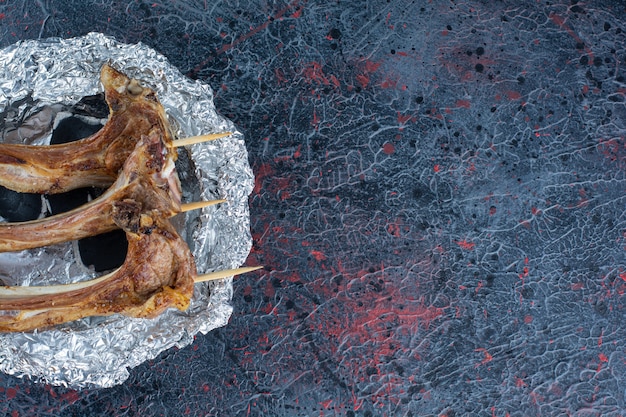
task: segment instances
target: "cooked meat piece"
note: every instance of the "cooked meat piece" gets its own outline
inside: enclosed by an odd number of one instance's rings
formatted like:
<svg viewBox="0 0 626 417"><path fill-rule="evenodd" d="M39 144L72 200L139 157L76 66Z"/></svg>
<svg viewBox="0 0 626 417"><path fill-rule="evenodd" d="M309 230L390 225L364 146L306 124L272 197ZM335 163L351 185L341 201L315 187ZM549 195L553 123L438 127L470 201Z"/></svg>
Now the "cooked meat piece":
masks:
<svg viewBox="0 0 626 417"><path fill-rule="evenodd" d="M0 223L0 252L15 251L44 246L56 243L80 239L113 230L119 226L114 221L114 215L123 215L129 208L128 202L132 202L132 211L139 204L139 210L146 211L156 210L166 219L179 212L181 197L180 185L174 164L176 153L176 149L167 146L168 138L164 137L161 129L154 129L137 143L133 152L127 159L114 184L101 196L82 206L73 210L46 218L20 223Z"/></svg>
<svg viewBox="0 0 626 417"><path fill-rule="evenodd" d="M193 258L186 244L170 223L156 210L147 212L140 209L141 203L128 200L127 210L114 216L115 221L127 234L129 248L126 260L120 268L112 273L90 281L72 284L40 287L0 287L0 331L31 331L90 316L104 316L118 313L133 317L155 317L171 306L186 311L193 293L194 279L196 272Z"/></svg>
<svg viewBox="0 0 626 417"><path fill-rule="evenodd" d="M0 144L0 185L15 191L35 193L58 193L85 186L108 187L116 180L119 171L141 137L152 130L159 129L171 139L171 132L163 107L157 99L155 92L105 64L101 71L101 78L110 112L109 119L103 128L93 135L84 139L69 143L44 146L9 144Z"/></svg>

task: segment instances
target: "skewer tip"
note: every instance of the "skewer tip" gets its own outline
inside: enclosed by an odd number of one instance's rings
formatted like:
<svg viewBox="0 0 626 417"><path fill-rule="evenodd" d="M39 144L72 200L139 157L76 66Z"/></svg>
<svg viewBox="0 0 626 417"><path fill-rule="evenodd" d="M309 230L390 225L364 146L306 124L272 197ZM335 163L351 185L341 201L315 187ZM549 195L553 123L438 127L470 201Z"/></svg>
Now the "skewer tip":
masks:
<svg viewBox="0 0 626 417"><path fill-rule="evenodd" d="M224 199L217 199L215 200L203 201L188 203L181 204L181 212L186 212L211 206L226 202L228 201Z"/></svg>
<svg viewBox="0 0 626 417"><path fill-rule="evenodd" d="M214 272L194 277L194 280L196 283L210 281L221 279L236 275L239 275L257 270L263 268L263 266L256 266L252 267L244 267L219 271Z"/></svg>
<svg viewBox="0 0 626 417"><path fill-rule="evenodd" d="M190 137L176 140L171 143L171 147L180 147L188 145L210 141L226 137L232 135L232 132L225 132L221 133L217 133Z"/></svg>

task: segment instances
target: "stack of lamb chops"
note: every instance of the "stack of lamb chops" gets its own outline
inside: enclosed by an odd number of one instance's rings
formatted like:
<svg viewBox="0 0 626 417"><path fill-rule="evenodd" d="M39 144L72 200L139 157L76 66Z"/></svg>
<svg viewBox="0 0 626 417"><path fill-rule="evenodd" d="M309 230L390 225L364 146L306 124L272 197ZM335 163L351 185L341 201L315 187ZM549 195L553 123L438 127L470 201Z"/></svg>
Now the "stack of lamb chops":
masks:
<svg viewBox="0 0 626 417"><path fill-rule="evenodd" d="M193 294L194 282L217 279L251 271L258 267L220 271L198 277L193 257L187 245L171 224L169 218L183 211L218 203L224 200L186 204L181 204L181 187L174 163L177 157L176 147L184 145L229 136L229 132L184 139L175 141L164 110L153 91L106 64L101 71L101 79L110 113L109 119L102 129L90 137L66 144L39 146L0 144L0 185L18 192L55 194L87 186L110 187L101 196L74 210L37 220L14 223L0 223L0 251L15 251L44 246L96 235L119 228L125 232L128 243L127 258L120 268L111 273L90 281L71 284L30 287L14 287L0 286L0 331L31 331L90 316L102 316L118 313L132 317L155 317L171 306L186 311Z"/></svg>

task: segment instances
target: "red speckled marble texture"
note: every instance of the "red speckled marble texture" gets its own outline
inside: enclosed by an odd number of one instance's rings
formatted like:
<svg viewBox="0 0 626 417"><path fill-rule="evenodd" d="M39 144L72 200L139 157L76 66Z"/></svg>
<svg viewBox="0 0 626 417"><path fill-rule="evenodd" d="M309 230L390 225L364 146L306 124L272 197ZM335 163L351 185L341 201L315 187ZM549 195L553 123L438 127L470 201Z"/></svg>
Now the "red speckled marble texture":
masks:
<svg viewBox="0 0 626 417"><path fill-rule="evenodd" d="M249 262L267 268L235 279L234 313L228 326L199 337L189 348L169 351L133 370L127 383L110 389L74 391L0 375L0 415L13 416L521 416L626 416L625 292L626 288L626 32L626 5L621 1L296 1L131 1L122 2L74 1L0 1L0 43L3 47L21 39L76 36L97 30L127 43L144 42L163 54L187 76L203 80L215 89L217 108L244 131L257 184L250 199L253 246Z"/></svg>

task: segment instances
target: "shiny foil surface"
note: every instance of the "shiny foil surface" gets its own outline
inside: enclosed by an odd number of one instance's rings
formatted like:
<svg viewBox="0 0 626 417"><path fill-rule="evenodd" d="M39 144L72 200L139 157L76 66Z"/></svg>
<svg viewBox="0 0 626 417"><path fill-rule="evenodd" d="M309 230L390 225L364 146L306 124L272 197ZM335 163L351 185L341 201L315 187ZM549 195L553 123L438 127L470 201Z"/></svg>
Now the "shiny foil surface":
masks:
<svg viewBox="0 0 626 417"><path fill-rule="evenodd" d="M0 51L0 140L7 142L45 145L49 142L55 115L87 96L102 92L99 75L102 65L108 63L156 91L179 138L203 134L230 131L235 133L227 138L182 149L178 153L188 152L191 158L180 158L179 173L182 182L197 185L183 194L184 202L222 198L229 202L190 213L173 220L192 250L200 274L240 266L246 259L252 244L249 228L248 197L253 188L253 176L242 136L231 122L216 113L211 87L184 76L161 55L143 44L127 45L99 33L91 33L83 37L19 42ZM39 332L0 334L0 371L17 376L27 376L36 381L73 388L111 387L128 379L128 370L174 346L181 347L189 344L197 332L206 333L227 323L231 314L232 278L216 282L197 284L192 304L186 312L170 309L156 319L134 319L118 315L88 318ZM26 251L0 254L0 277L5 285L47 285L92 279L98 275L80 262L75 241Z"/></svg>

